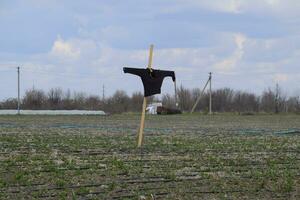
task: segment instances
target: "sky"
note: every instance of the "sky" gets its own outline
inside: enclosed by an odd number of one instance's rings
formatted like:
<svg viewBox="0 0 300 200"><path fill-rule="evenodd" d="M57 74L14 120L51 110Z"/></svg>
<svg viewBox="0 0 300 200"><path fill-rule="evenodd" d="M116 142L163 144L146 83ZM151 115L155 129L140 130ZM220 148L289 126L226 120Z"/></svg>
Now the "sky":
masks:
<svg viewBox="0 0 300 200"><path fill-rule="evenodd" d="M177 85L182 85L188 88L202 88L206 83L209 71L213 73L212 84L213 89L227 87L259 94L267 88L273 88L277 82L287 95L300 95L300 87L299 83L300 75L300 0L156 0L75 0L0 0L0 99L17 96L17 66L21 67L21 96L31 87L47 90L54 87L86 92L87 94L102 95L102 86L105 85L105 96L111 95L118 89L124 90L129 94L136 91L143 91L143 87L139 77L123 73L122 67L136 67L143 68L147 66L150 43L154 45L153 68L159 69L172 70L176 71ZM162 93L174 94L174 88L171 78L166 78L162 88Z"/></svg>

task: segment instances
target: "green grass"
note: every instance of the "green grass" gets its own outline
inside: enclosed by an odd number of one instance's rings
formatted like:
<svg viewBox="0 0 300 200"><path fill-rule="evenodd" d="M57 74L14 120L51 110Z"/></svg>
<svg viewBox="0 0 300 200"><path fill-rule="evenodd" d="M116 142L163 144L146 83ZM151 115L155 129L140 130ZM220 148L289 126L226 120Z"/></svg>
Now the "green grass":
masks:
<svg viewBox="0 0 300 200"><path fill-rule="evenodd" d="M136 149L136 135L139 123L140 114L124 114L123 115L99 116L0 116L0 199L105 199L109 198L124 199L137 199L143 196L149 199L210 199L294 199L300 198L300 133L287 131L300 129L300 115L261 115L241 116L230 114L209 116L196 114L191 115L157 116L147 116L144 143L143 149ZM279 132L284 134L275 134Z"/></svg>

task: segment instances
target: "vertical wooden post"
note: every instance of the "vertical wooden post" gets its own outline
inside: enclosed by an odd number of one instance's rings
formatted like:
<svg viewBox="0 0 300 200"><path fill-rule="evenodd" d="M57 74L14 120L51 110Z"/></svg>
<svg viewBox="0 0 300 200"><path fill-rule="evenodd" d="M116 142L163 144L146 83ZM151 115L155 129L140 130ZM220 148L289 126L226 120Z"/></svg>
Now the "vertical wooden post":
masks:
<svg viewBox="0 0 300 200"><path fill-rule="evenodd" d="M143 133L145 121L145 115L147 102L147 98L145 97L144 97L142 109L142 114L141 119L139 132L138 137L138 147L141 147L143 142Z"/></svg>
<svg viewBox="0 0 300 200"><path fill-rule="evenodd" d="M143 135L145 120L145 115L147 103L147 99L148 98L144 97L143 102L142 113L140 127L138 137L138 147L141 147L143 142ZM152 67L153 50L154 45L150 45L149 57L148 64L148 68L151 69Z"/></svg>
<svg viewBox="0 0 300 200"><path fill-rule="evenodd" d="M18 79L18 99L17 110L17 114L20 115L20 67L17 67Z"/></svg>
<svg viewBox="0 0 300 200"><path fill-rule="evenodd" d="M154 45L150 45L149 55L148 64L148 68L151 69L152 67L153 52Z"/></svg>
<svg viewBox="0 0 300 200"><path fill-rule="evenodd" d="M177 90L176 79L174 83L175 97L175 107L177 108L178 107L177 96Z"/></svg>

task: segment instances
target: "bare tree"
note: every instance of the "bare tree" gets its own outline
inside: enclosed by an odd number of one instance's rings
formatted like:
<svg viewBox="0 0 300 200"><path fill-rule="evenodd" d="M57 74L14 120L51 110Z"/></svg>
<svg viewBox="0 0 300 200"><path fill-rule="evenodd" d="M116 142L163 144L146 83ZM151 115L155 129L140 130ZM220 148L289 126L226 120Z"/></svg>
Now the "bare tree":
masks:
<svg viewBox="0 0 300 200"><path fill-rule="evenodd" d="M0 109L16 109L18 104L18 99L16 98L11 98L7 99L0 103Z"/></svg>
<svg viewBox="0 0 300 200"><path fill-rule="evenodd" d="M130 104L130 110L136 112L140 111L142 107L141 108L143 101L144 95L140 92L134 92L131 97Z"/></svg>
<svg viewBox="0 0 300 200"><path fill-rule="evenodd" d="M121 90L117 90L113 95L113 96L107 99L107 101L105 109L106 110L110 111L108 112L116 113L120 113L129 111L129 104L130 100L128 96L125 91Z"/></svg>
<svg viewBox="0 0 300 200"><path fill-rule="evenodd" d="M162 104L166 107L171 108L175 108L175 106L176 108L175 101L174 95L167 94L163 94L162 99Z"/></svg>
<svg viewBox="0 0 300 200"><path fill-rule="evenodd" d="M269 112L273 112L275 107L276 107L275 104L275 94L269 87L269 89L264 91L261 97L261 101L260 105L261 104L260 108L262 111Z"/></svg>
<svg viewBox="0 0 300 200"><path fill-rule="evenodd" d="M71 91L68 89L67 91L63 93L62 99L63 109L70 110L75 108L73 104L73 100L71 95Z"/></svg>
<svg viewBox="0 0 300 200"><path fill-rule="evenodd" d="M181 85L178 89L177 92L179 104L180 109L183 111L190 111L193 102L192 99L191 91L190 90L185 88Z"/></svg>
<svg viewBox="0 0 300 200"><path fill-rule="evenodd" d="M74 92L74 93L73 97L74 95L73 103L74 107L78 109L84 109L85 105L86 94L83 92Z"/></svg>
<svg viewBox="0 0 300 200"><path fill-rule="evenodd" d="M213 102L213 106L214 110L221 112L229 112L233 111L232 104L233 102L234 92L232 89L228 88L222 88L224 89L219 89L213 92L212 94Z"/></svg>
<svg viewBox="0 0 300 200"><path fill-rule="evenodd" d="M48 95L47 101L49 106L49 109L55 109L53 110L61 109L62 107L63 92L61 88L53 88L49 90Z"/></svg>
<svg viewBox="0 0 300 200"><path fill-rule="evenodd" d="M241 91L236 91L233 98L232 109L240 114L243 112L258 112L259 106L259 98L254 94L249 93Z"/></svg>
<svg viewBox="0 0 300 200"><path fill-rule="evenodd" d="M85 109L90 110L99 110L100 108L101 102L99 97L95 95L94 96L90 96L86 98L85 103Z"/></svg>
<svg viewBox="0 0 300 200"><path fill-rule="evenodd" d="M288 100L286 102L286 112L291 112L296 113L300 112L300 101L299 97L296 96L288 98Z"/></svg>
<svg viewBox="0 0 300 200"><path fill-rule="evenodd" d="M22 108L27 109L36 109L34 110L40 109L44 109L46 104L46 100L47 98L43 90L39 90L39 89L32 88L32 89L26 91L22 102Z"/></svg>
<svg viewBox="0 0 300 200"><path fill-rule="evenodd" d="M78 109L99 110L103 110L110 113L133 112L140 112L142 107L143 95L141 92L135 92L129 97L125 91L119 90L115 92L112 96L102 100L97 96L88 96L82 92L75 92L71 95L71 90L64 91L59 88L54 88L49 90L46 96L44 91L33 88L29 90L27 90L22 100L22 109ZM242 91L235 91L229 88L224 88L218 89L212 92L213 102L213 109L217 112L236 112L240 113L251 112L273 112L277 113L282 112L300 112L300 95L287 98L280 87L277 85L272 89L269 88L262 93L261 96L255 94ZM191 108L200 94L200 89L187 89L181 85L178 89L177 92L179 104L179 110L189 112ZM153 96L147 98L149 104L155 101L161 101L165 107L171 108L175 107L175 99L173 95L167 94L163 94L161 100L157 99ZM202 96L195 111L208 112L209 97L209 93L205 92ZM17 99L6 99L0 103L0 109L15 109L17 106Z"/></svg>

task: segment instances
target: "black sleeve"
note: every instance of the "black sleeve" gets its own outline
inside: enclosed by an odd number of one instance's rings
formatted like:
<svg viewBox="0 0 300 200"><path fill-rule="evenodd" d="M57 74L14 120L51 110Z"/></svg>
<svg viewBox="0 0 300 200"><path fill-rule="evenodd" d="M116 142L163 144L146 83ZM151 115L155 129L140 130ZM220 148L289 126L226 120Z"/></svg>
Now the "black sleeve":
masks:
<svg viewBox="0 0 300 200"><path fill-rule="evenodd" d="M145 69L134 68L130 68L124 67L123 69L124 73L128 73L136 75L141 76L145 70Z"/></svg>
<svg viewBox="0 0 300 200"><path fill-rule="evenodd" d="M176 78L175 77L175 72L173 71L165 71L161 70L162 75L165 77L169 76L172 77L173 82L175 82Z"/></svg>

